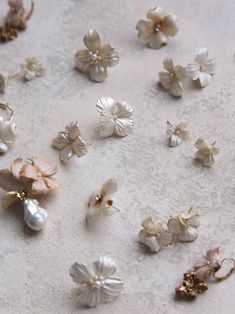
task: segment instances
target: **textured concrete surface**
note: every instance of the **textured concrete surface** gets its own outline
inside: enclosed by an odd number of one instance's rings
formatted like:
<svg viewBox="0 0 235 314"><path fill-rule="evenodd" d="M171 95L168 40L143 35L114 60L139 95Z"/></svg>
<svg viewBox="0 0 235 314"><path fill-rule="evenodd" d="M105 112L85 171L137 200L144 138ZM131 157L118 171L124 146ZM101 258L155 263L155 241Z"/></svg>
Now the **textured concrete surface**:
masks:
<svg viewBox="0 0 235 314"><path fill-rule="evenodd" d="M235 301L234 296L235 276L221 283L211 284L209 290L194 302L178 302L174 300L174 289L181 281L183 272L209 247L217 244L221 246L222 256L235 256L234 238L235 226L235 142L234 138L235 100L234 83L235 65L234 56L235 0L209 0L174 1L108 0L97 1L91 0L37 0L35 12L27 29L16 41L0 46L0 70L13 71L28 57L35 56L47 64L47 76L27 83L16 80L10 81L6 94L0 97L0 101L10 102L14 108L18 134L16 143L10 152L0 159L1 168L6 168L15 157L39 156L58 165L58 177L62 185L61 191L41 202L48 209L49 221L45 231L33 236L23 225L22 211L0 211L0 313L34 314L43 313L88 313L83 309L78 309L73 305L70 295L71 288L75 286L68 274L69 266L76 261L91 263L101 254L107 254L117 261L119 273L125 281L125 293L114 302L89 311L98 314L133 314L198 313L209 314L234 313ZM199 238L193 243L177 245L164 249L157 255L146 254L137 243L137 236L142 219L151 214L162 222L192 205L202 215ZM175 100L156 85L164 57L173 56L176 62L184 65L192 60L194 48L207 47L211 56L217 57L217 72L210 87L200 90L186 83L184 99ZM102 33L103 37L120 51L120 64L110 71L108 80L100 84L94 83L73 69L73 55L82 46L82 36L92 27ZM95 108L96 100L101 96L110 96L114 98L127 100L135 109L135 127L133 134L123 139L100 139L98 135L99 117ZM156 5L162 5L168 11L175 13L179 20L180 30L176 37L170 40L170 44L159 51L148 49L138 40L135 26L138 19L144 18L147 10ZM50 147L51 141L57 132L73 119L79 119L84 137L92 144L87 155L80 159L75 159L66 167L60 164L57 152ZM120 213L111 213L92 229L86 229L84 219L90 194L112 175L120 180L120 190L116 198L116 205L121 209ZM201 136L210 142L216 140L221 151L213 168L209 169L193 164L194 141ZM166 146L166 120L177 122L184 119L188 121L192 138L174 150ZM5 1L1 1L1 19L5 13Z"/></svg>

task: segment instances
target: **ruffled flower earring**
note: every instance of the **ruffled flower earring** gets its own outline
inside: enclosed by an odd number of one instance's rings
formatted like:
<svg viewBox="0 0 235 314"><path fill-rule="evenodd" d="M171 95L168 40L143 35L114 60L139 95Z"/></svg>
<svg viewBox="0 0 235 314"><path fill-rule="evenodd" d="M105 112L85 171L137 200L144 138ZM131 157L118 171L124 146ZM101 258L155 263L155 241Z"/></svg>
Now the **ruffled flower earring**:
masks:
<svg viewBox="0 0 235 314"><path fill-rule="evenodd" d="M117 50L108 44L102 44L100 35L93 29L92 29L84 36L83 41L87 49L80 50L76 52L75 57L75 64L76 68L82 72L88 73L92 81L101 82L105 80L108 76L107 69L109 67L113 67L117 65L119 61L119 54Z"/></svg>
<svg viewBox="0 0 235 314"><path fill-rule="evenodd" d="M212 79L212 76L215 72L216 67L216 63L214 58L208 59L208 50L205 48L199 48L195 50L194 63L192 63L188 64L186 68L187 74L190 77L195 81L199 81L201 87L204 87L210 84Z"/></svg>
<svg viewBox="0 0 235 314"><path fill-rule="evenodd" d="M175 217L170 218L167 224L167 227L165 227L160 223L156 224L151 217L148 218L143 221L142 224L143 229L139 233L139 242L145 245L153 252L159 252L161 248L172 244L178 242L192 242L198 237L198 233L197 229L200 224L199 219L199 215L193 212L191 207L187 212L182 214Z"/></svg>
<svg viewBox="0 0 235 314"><path fill-rule="evenodd" d="M88 146L81 136L81 132L79 126L78 121L75 121L66 126L64 131L59 132L52 142L52 146L57 149L61 151L60 152L59 156L61 161L66 163L67 162L74 156L81 157L87 154L87 146Z"/></svg>
<svg viewBox="0 0 235 314"><path fill-rule="evenodd" d="M89 205L86 217L86 221L88 224L96 222L98 219L106 213L108 209L113 208L117 209L117 208L113 206L113 196L118 190L118 182L115 178L111 178L103 184L99 193L94 193L90 196Z"/></svg>
<svg viewBox="0 0 235 314"><path fill-rule="evenodd" d="M113 99L109 97L101 97L97 102L96 106L97 110L100 114L100 131L99 133L101 137L108 137L114 135L122 137L126 136L131 133L133 128L134 124L132 116L133 112L133 108L125 101L117 102Z"/></svg>
<svg viewBox="0 0 235 314"><path fill-rule="evenodd" d="M76 263L71 266L70 271L70 275L75 283L78 284L78 287L73 289L72 294L75 304L90 307L97 307L101 303L107 303L111 302L119 296L122 292L124 283L120 278L113 276L117 269L115 261L110 258L106 256L101 256L98 260L93 263L92 266Z"/></svg>
<svg viewBox="0 0 235 314"><path fill-rule="evenodd" d="M147 42L150 48L156 49L160 49L160 48L168 43L168 36L174 37L177 33L179 29L177 18L172 14L165 13L161 7L157 7L153 9L150 9L147 13L147 20L139 20L136 26L136 30L138 31L138 37Z"/></svg>
<svg viewBox="0 0 235 314"><path fill-rule="evenodd" d="M188 270L184 275L183 281L181 285L177 287L175 291L177 296L190 299L195 299L198 294L202 294L204 292L208 289L207 282L214 276L215 281L219 281L223 280L227 278L234 273L235 269L235 260L232 258L225 258L219 261L219 247L215 247L207 251L205 255L200 259L196 263L191 270ZM221 271L224 274L220 274Z"/></svg>
<svg viewBox="0 0 235 314"><path fill-rule="evenodd" d="M183 86L181 81L186 78L186 72L185 68L179 65L174 65L172 58L168 58L163 61L163 64L165 71L163 71L159 72L159 80L162 87L172 95L176 97L181 97L183 94Z"/></svg>
<svg viewBox="0 0 235 314"><path fill-rule="evenodd" d="M55 179L55 175L57 171L55 166L52 165L33 156L29 161L29 163L24 162L20 157L14 160L9 169L4 169L0 171L0 187L7 192L3 197L2 202L3 208L6 209L18 201L23 205L24 211L24 222L33 230L38 231L44 228L46 223L48 214L44 209L40 207L38 202L35 198L41 195L47 194L53 190L58 189L59 185Z"/></svg>
<svg viewBox="0 0 235 314"><path fill-rule="evenodd" d="M184 140L188 139L189 135L189 131L187 129L187 123L185 122L180 122L180 123L176 125L172 124L168 121L167 122L167 128L168 126L167 133L169 141L169 146L171 147L175 147L179 145L180 145L181 141Z"/></svg>
<svg viewBox="0 0 235 314"><path fill-rule="evenodd" d="M8 150L8 146L14 143L16 136L15 128L16 128L15 124L13 121L13 111L9 105L0 103L0 108L9 112L9 119L4 119L1 115L0 118L0 154L3 154L7 152Z"/></svg>
<svg viewBox="0 0 235 314"><path fill-rule="evenodd" d="M23 0L8 0L9 10L5 20L5 23L3 27L0 27L0 41L2 42L6 42L12 40L14 40L18 35L18 31L21 31L26 29L28 20L29 20L33 12L34 8L34 1L31 0L31 6L30 10L26 15L25 9L23 4Z"/></svg>
<svg viewBox="0 0 235 314"><path fill-rule="evenodd" d="M210 145L207 145L203 139L199 139L195 142L195 146L198 150L195 154L194 160L201 162L204 166L209 167L210 167L215 163L214 156L218 154L219 153L219 149L215 147L216 142L214 142Z"/></svg>

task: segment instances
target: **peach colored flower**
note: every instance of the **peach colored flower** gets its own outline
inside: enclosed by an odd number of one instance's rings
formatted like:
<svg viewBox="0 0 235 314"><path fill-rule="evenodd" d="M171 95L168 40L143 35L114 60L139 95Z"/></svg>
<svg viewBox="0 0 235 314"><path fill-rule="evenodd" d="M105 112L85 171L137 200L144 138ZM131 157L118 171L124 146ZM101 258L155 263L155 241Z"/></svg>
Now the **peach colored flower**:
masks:
<svg viewBox="0 0 235 314"><path fill-rule="evenodd" d="M204 280L209 278L212 273L216 270L219 265L219 247L214 247L206 252L206 254L199 259L194 266L194 270L196 275L200 280Z"/></svg>

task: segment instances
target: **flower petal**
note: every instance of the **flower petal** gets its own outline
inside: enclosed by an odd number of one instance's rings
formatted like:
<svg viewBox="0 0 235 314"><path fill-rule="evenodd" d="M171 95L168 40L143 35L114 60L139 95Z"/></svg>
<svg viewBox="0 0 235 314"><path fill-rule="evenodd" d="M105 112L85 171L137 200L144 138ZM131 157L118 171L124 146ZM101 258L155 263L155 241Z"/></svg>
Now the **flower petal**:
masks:
<svg viewBox="0 0 235 314"><path fill-rule="evenodd" d="M172 14L168 14L164 19L161 24L162 28L162 31L165 35L170 36L175 36L177 33L179 29L176 16Z"/></svg>
<svg viewBox="0 0 235 314"><path fill-rule="evenodd" d="M174 233L175 234L180 234L182 231L182 226L177 217L172 217L174 218L170 218L167 224L167 226L170 232Z"/></svg>
<svg viewBox="0 0 235 314"><path fill-rule="evenodd" d="M102 61L105 65L105 66L109 67L113 67L117 65L119 61L119 55L118 51L111 46L107 44L106 44L104 45L103 46L100 55L101 55Z"/></svg>
<svg viewBox="0 0 235 314"><path fill-rule="evenodd" d="M155 33L150 37L149 42L149 46L154 49L160 49L161 47L166 45L168 41L167 37L160 31Z"/></svg>
<svg viewBox="0 0 235 314"><path fill-rule="evenodd" d="M74 151L72 145L69 145L67 146L63 149L62 150L59 155L61 161L66 163L67 162L74 156Z"/></svg>
<svg viewBox="0 0 235 314"><path fill-rule="evenodd" d="M212 78L210 74L205 72L200 72L199 79L201 87L205 87L208 86L211 82Z"/></svg>
<svg viewBox="0 0 235 314"><path fill-rule="evenodd" d="M68 133L69 136L71 140L75 140L77 137L81 135L81 133L77 119L76 121L72 122L68 125L65 127L67 128L65 128Z"/></svg>
<svg viewBox="0 0 235 314"><path fill-rule="evenodd" d="M208 56L208 50L205 48L199 48L195 49L194 61L200 65L202 65L202 66L206 63Z"/></svg>
<svg viewBox="0 0 235 314"><path fill-rule="evenodd" d="M195 143L194 146L200 150L204 149L208 149L208 146L203 139L199 138Z"/></svg>
<svg viewBox="0 0 235 314"><path fill-rule="evenodd" d="M160 236L158 236L158 242L159 242L161 246L167 246L173 243L173 236L172 232L171 232L167 230L162 229L161 233L160 231Z"/></svg>
<svg viewBox="0 0 235 314"><path fill-rule="evenodd" d="M149 247L150 251L154 252L158 252L160 249L161 248L156 237L157 236L149 236L149 233L145 230L144 229L140 231L138 236L139 242Z"/></svg>
<svg viewBox="0 0 235 314"><path fill-rule="evenodd" d="M163 65L163 66L165 70L171 73L174 73L175 70L174 67L173 59L171 58L166 58L165 60L164 58Z"/></svg>
<svg viewBox="0 0 235 314"><path fill-rule="evenodd" d="M10 167L10 170L14 176L18 179L20 178L21 171L22 171L24 166L24 162L22 158L18 158L14 160Z"/></svg>
<svg viewBox="0 0 235 314"><path fill-rule="evenodd" d="M133 119L129 117L130 118L120 118L115 120L114 129L114 133L122 137L126 136L131 133L132 130L134 125Z"/></svg>
<svg viewBox="0 0 235 314"><path fill-rule="evenodd" d="M75 263L71 266L69 273L71 277L72 277L74 282L79 283L86 283L90 281L94 276L95 278L95 274L92 268L87 265L83 264Z"/></svg>
<svg viewBox="0 0 235 314"><path fill-rule="evenodd" d="M206 252L206 256L207 260L209 260L211 262L218 262L219 258L219 249L221 248L217 247L215 247L211 249Z"/></svg>
<svg viewBox="0 0 235 314"><path fill-rule="evenodd" d="M198 237L198 233L197 229L196 229L193 227L189 227L187 228L182 228L181 232L179 234L179 240L182 242L189 242L193 241Z"/></svg>
<svg viewBox="0 0 235 314"><path fill-rule="evenodd" d="M133 113L134 109L125 101L119 103L118 102L113 105L112 110L112 114L116 116L120 119L121 118L126 118L130 117Z"/></svg>
<svg viewBox="0 0 235 314"><path fill-rule="evenodd" d="M209 73L210 74L214 74L216 69L216 64L215 59L211 59L207 60L203 67L205 72Z"/></svg>
<svg viewBox="0 0 235 314"><path fill-rule="evenodd" d="M193 227L198 227L200 224L200 215L198 214L193 214L188 220L189 225Z"/></svg>
<svg viewBox="0 0 235 314"><path fill-rule="evenodd" d="M146 40L155 32L154 27L154 25L153 21L151 21L139 20L136 26L136 30L138 31L138 37L139 37L144 40Z"/></svg>
<svg viewBox="0 0 235 314"><path fill-rule="evenodd" d="M74 301L77 305L81 305L91 307L95 307L99 304L100 300L100 294L99 290L91 290L91 288L85 283L83 284L81 284L78 288L74 288L72 291L72 297Z"/></svg>
<svg viewBox="0 0 235 314"><path fill-rule="evenodd" d="M105 124L103 120L102 122L99 133L101 137L108 137L113 135L114 134L115 124L113 119L111 117L108 121L107 117L105 122Z"/></svg>
<svg viewBox="0 0 235 314"><path fill-rule="evenodd" d="M152 217L149 217L143 221L141 225L149 234L155 235L158 231L158 225L153 221Z"/></svg>
<svg viewBox="0 0 235 314"><path fill-rule="evenodd" d="M2 207L3 209L7 209L18 200L18 199L15 194L16 193L9 193L5 194L2 198Z"/></svg>
<svg viewBox="0 0 235 314"><path fill-rule="evenodd" d="M27 178L28 179L37 180L39 176L39 171L34 165L28 164L30 165L26 165L23 169L21 173L21 177Z"/></svg>
<svg viewBox="0 0 235 314"><path fill-rule="evenodd" d="M46 194L50 191L50 188L48 187L46 182L44 178L38 178L37 180L32 183L32 187L31 190L33 191L31 191L33 195Z"/></svg>
<svg viewBox="0 0 235 314"><path fill-rule="evenodd" d="M51 190L55 190L59 188L60 186L60 184L53 178L49 178L45 177L44 179L48 188Z"/></svg>
<svg viewBox="0 0 235 314"><path fill-rule="evenodd" d="M182 141L180 136L176 135L177 134L172 134L169 139L169 146L171 147L175 147L179 145L180 145L181 141Z"/></svg>
<svg viewBox="0 0 235 314"><path fill-rule="evenodd" d="M104 110L109 112L110 111L111 111L115 104L115 100L110 97L100 97L102 98L98 99L96 106L97 107L97 111L100 112Z"/></svg>
<svg viewBox="0 0 235 314"><path fill-rule="evenodd" d="M101 40L100 36L94 29L90 29L86 35L84 36L83 40L85 45L90 51L95 52L95 51L100 49L101 47Z"/></svg>
<svg viewBox="0 0 235 314"><path fill-rule="evenodd" d="M16 137L16 133L15 130L16 126L13 122L7 121L4 124L4 126L2 130L2 136L4 140L5 143L9 143L9 144L13 143Z"/></svg>
<svg viewBox="0 0 235 314"><path fill-rule="evenodd" d="M76 52L74 59L75 65L77 69L83 72L87 72L88 71L91 64L91 61L89 55L89 50L87 49L83 49L85 50L80 50Z"/></svg>
<svg viewBox="0 0 235 314"><path fill-rule="evenodd" d="M168 91L170 90L172 82L172 77L171 77L169 72L164 71L160 71L162 72L159 72L159 80L163 88Z"/></svg>
<svg viewBox="0 0 235 314"><path fill-rule="evenodd" d="M165 12L164 12L163 8L159 7L155 7L155 8L148 10L147 14L147 18L155 22L155 24L159 23L163 20L165 16Z"/></svg>
<svg viewBox="0 0 235 314"><path fill-rule="evenodd" d="M175 76L178 80L182 80L185 79L186 75L186 69L183 67L179 65L176 65L174 70L175 74Z"/></svg>
<svg viewBox="0 0 235 314"><path fill-rule="evenodd" d="M171 94L176 97L181 97L183 94L183 88L182 84L178 79L174 78L172 80L172 84L169 91L170 91Z"/></svg>
<svg viewBox="0 0 235 314"><path fill-rule="evenodd" d="M20 183L19 182L12 173L9 169L2 169L4 170L0 170L0 188L6 191L18 191L20 187Z"/></svg>
<svg viewBox="0 0 235 314"><path fill-rule="evenodd" d="M55 174L56 174L57 171L56 166L50 164L49 162L41 160L40 159L36 157L32 157L31 159L34 166L38 168L42 175L51 176Z"/></svg>
<svg viewBox="0 0 235 314"><path fill-rule="evenodd" d="M192 78L192 80L197 80L199 78L200 74L200 66L198 64L194 63L191 63L187 65L186 68L186 75Z"/></svg>
<svg viewBox="0 0 235 314"><path fill-rule="evenodd" d="M4 153L8 152L8 146L2 141L0 141L0 154L6 154Z"/></svg>
<svg viewBox="0 0 235 314"><path fill-rule="evenodd" d="M70 141L69 136L67 132L59 132L55 138L53 139L52 144L53 147L60 150L64 149L66 146L70 145Z"/></svg>
<svg viewBox="0 0 235 314"><path fill-rule="evenodd" d="M89 224L91 224L97 221L100 217L102 213L102 211L100 207L99 206L95 206L95 202L98 200L93 200L93 202L91 201L93 194L90 199L90 203L87 211L86 218L86 222Z"/></svg>
<svg viewBox="0 0 235 314"><path fill-rule="evenodd" d="M118 180L116 178L112 178L108 180L103 184L101 189L100 194L102 197L106 196L110 196L117 192L118 191L119 183L118 185Z"/></svg>
<svg viewBox="0 0 235 314"><path fill-rule="evenodd" d="M77 157L81 157L87 154L88 150L87 149L87 145L83 139L79 136L74 142L72 145L73 150L74 152Z"/></svg>
<svg viewBox="0 0 235 314"><path fill-rule="evenodd" d="M115 277L106 279L102 285L101 290L101 299L102 303L108 303L112 301L120 295L123 289L124 284L122 280L118 278L113 278Z"/></svg>
<svg viewBox="0 0 235 314"><path fill-rule="evenodd" d="M104 65L98 64L94 64L90 67L89 71L91 80L98 82L103 82L107 77L107 72L106 67L102 66Z"/></svg>
<svg viewBox="0 0 235 314"><path fill-rule="evenodd" d="M109 277L115 273L117 268L116 265L115 261L109 257L105 256L101 256L98 260L93 263L93 267L95 274L99 276L103 276L105 279Z"/></svg>

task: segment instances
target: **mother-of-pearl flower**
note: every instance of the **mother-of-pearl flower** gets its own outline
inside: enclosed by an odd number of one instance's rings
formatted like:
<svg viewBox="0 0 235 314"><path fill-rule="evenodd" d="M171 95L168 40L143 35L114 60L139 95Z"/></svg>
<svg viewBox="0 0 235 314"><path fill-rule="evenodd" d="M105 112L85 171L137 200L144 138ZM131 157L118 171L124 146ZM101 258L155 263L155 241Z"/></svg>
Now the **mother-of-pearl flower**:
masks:
<svg viewBox="0 0 235 314"><path fill-rule="evenodd" d="M194 159L200 161L203 165L207 167L211 167L215 162L214 157L215 154L216 156L219 152L219 149L215 147L215 143L217 142L212 143L210 146L206 144L204 140L203 139L199 139L195 142L195 146L198 150L195 154L195 155Z"/></svg>
<svg viewBox="0 0 235 314"><path fill-rule="evenodd" d="M178 146L181 142L182 140L186 140L187 139L189 135L189 131L187 129L187 123L183 121L176 125L172 124L168 121L167 122L167 127L168 125L167 133L169 140L169 146L172 147Z"/></svg>
<svg viewBox="0 0 235 314"><path fill-rule="evenodd" d="M208 56L208 50L205 48L199 48L195 50L194 63L191 63L186 66L187 75L193 79L191 80L198 80L200 84L201 87L204 87L210 84L212 77L212 76L215 72L216 67L216 63L214 58L209 59Z"/></svg>
<svg viewBox="0 0 235 314"><path fill-rule="evenodd" d="M113 206L113 199L112 201L113 196L118 190L118 183L117 179L113 178L112 178L108 180L103 184L99 193L94 193L90 196L89 205L87 213L86 218L87 223L93 223L99 219L107 210Z"/></svg>
<svg viewBox="0 0 235 314"><path fill-rule="evenodd" d="M173 96L177 97L181 97L183 94L183 86L181 82L186 76L186 73L185 68L179 65L174 66L173 60L172 58L168 58L163 61L163 64L165 71L163 71L159 72L159 80L164 89L170 92Z"/></svg>
<svg viewBox="0 0 235 314"><path fill-rule="evenodd" d="M23 77L26 81L29 81L35 79L36 77L40 77L45 75L46 71L44 66L35 58L34 57L32 58L26 59L26 61L25 63L21 65L21 73Z"/></svg>
<svg viewBox="0 0 235 314"><path fill-rule="evenodd" d="M8 119L3 118L5 117L0 116L0 154L3 154L7 152L8 150L8 146L14 142L16 138L16 134L15 129L16 127L14 122L13 121L13 112L11 108L10 108L8 104L4 104L0 103L0 109L6 110L10 112L10 118Z"/></svg>
<svg viewBox="0 0 235 314"><path fill-rule="evenodd" d="M97 102L97 110L100 114L100 133L99 131L101 137L108 137L114 135L122 137L127 136L132 131L134 124L132 116L134 109L125 101L117 102L113 99L109 97L101 97Z"/></svg>
<svg viewBox="0 0 235 314"><path fill-rule="evenodd" d="M159 49L163 46L167 44L169 35L172 37L176 35L179 29L177 19L175 15L166 13L164 11L160 6L155 8L151 9L147 12L147 20L139 20L136 26L136 30L138 31L138 36L142 39L148 43L149 47L155 49Z"/></svg>
<svg viewBox="0 0 235 314"><path fill-rule="evenodd" d="M71 266L70 271L70 275L75 283L78 284L78 287L73 289L73 293L72 293L74 301L79 305L91 307L95 307L101 303L107 303L111 302L120 295L123 289L123 281L119 278L113 276L117 269L115 261L110 258L106 256L101 256L98 260L94 262L91 266L83 264L76 263Z"/></svg>

